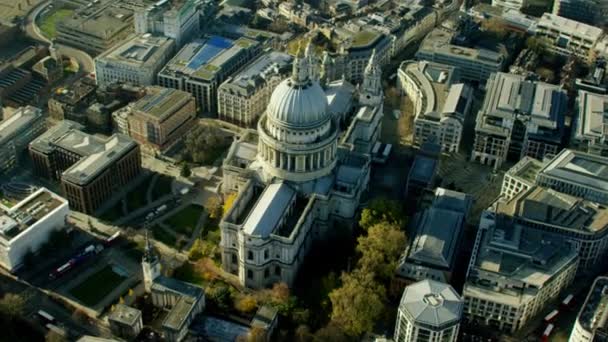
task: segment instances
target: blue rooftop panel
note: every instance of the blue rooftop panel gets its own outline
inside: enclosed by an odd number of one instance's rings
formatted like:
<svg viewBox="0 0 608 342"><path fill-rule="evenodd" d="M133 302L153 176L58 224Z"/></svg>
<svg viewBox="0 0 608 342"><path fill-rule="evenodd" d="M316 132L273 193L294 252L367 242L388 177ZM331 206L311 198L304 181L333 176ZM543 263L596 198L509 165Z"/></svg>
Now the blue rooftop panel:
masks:
<svg viewBox="0 0 608 342"><path fill-rule="evenodd" d="M229 39L218 36L212 36L202 47L198 52L192 59L188 65L188 68L194 69L198 69L202 65L208 62L223 51L232 47L233 45L233 41Z"/></svg>

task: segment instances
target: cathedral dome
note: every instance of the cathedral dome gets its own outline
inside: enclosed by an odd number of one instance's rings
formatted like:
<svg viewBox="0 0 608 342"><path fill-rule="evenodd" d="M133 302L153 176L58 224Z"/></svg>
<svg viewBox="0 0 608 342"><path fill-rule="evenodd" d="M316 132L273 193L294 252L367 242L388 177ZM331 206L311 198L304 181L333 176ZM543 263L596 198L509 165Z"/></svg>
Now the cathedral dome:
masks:
<svg viewBox="0 0 608 342"><path fill-rule="evenodd" d="M327 122L330 118L327 107L328 107L326 95L319 83L309 77L308 65L301 60L297 59L294 63L294 69L292 77L284 80L280 83L274 91L267 107L267 115L270 120L279 125L289 128L310 128Z"/></svg>

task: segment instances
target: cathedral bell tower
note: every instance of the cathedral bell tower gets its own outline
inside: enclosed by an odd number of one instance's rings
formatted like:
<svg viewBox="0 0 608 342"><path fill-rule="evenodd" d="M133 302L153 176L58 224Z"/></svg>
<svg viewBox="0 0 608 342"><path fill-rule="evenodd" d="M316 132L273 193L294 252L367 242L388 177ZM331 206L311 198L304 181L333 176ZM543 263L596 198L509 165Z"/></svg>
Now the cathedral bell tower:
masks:
<svg viewBox="0 0 608 342"><path fill-rule="evenodd" d="M160 275L160 271L161 267L159 258L150 242L148 235L148 230L145 231L145 247L144 254L142 260L142 264L144 283L146 293L151 291L151 287L155 279Z"/></svg>
<svg viewBox="0 0 608 342"><path fill-rule="evenodd" d="M381 105L383 101L382 80L382 75L375 49L374 49L364 72L363 81L360 86L359 93L359 102L363 105L376 106Z"/></svg>

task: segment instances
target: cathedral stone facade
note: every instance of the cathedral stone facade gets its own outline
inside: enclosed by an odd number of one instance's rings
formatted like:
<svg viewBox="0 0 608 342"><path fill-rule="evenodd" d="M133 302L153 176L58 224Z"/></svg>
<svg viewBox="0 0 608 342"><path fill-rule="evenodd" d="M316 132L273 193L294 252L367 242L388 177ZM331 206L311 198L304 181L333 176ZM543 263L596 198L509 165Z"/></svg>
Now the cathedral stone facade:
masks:
<svg viewBox="0 0 608 342"><path fill-rule="evenodd" d="M374 54L370 59L362 84L356 88L344 80L328 81L315 55L308 46L304 56L296 56L291 77L284 80L275 89L265 112L261 117L255 130L246 130L232 145L223 166L224 174L222 189L225 194L234 192L239 193L232 207L225 215L220 225L221 229L222 265L225 270L238 276L243 285L252 288L263 288L278 282L285 282L291 286L309 250L316 240L323 239L336 223L353 223L362 194L366 191L370 175L371 160L370 151L378 139L383 112L382 103L381 73Z"/></svg>

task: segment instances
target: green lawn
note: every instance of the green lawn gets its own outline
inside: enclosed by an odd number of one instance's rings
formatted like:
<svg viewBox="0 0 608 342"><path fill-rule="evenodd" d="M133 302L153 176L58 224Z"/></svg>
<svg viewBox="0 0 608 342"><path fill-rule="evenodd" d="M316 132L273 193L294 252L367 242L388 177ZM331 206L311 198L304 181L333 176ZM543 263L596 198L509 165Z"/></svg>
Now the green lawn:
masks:
<svg viewBox="0 0 608 342"><path fill-rule="evenodd" d="M70 290L71 295L83 303L88 306L93 306L100 302L105 297L124 281L126 278L114 272L111 266L107 264L104 268L90 276L78 285Z"/></svg>
<svg viewBox="0 0 608 342"><path fill-rule="evenodd" d="M196 205L192 204L187 207L176 213L165 221L165 223L173 228L177 232L189 236L193 233L199 220L201 215L204 211L203 207Z"/></svg>
<svg viewBox="0 0 608 342"><path fill-rule="evenodd" d="M39 25L40 29L44 35L48 38L55 38L57 35L56 29L57 23L68 17L69 17L73 14L74 10L70 9L59 9L51 11L40 21Z"/></svg>

